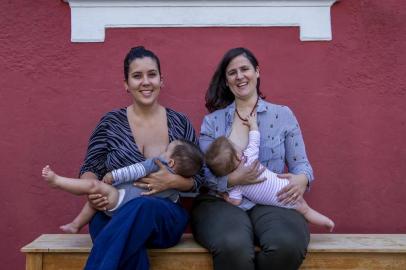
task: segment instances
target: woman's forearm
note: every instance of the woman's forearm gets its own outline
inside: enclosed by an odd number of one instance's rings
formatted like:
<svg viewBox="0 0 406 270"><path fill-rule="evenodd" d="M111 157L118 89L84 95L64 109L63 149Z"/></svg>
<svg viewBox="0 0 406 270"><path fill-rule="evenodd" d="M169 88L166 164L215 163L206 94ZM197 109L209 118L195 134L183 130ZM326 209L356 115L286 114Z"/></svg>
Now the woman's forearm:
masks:
<svg viewBox="0 0 406 270"><path fill-rule="evenodd" d="M169 182L170 188L175 189L181 191L188 191L192 190L194 186L194 182L193 178L185 178L179 175L173 174L172 174L170 178L171 178Z"/></svg>
<svg viewBox="0 0 406 270"><path fill-rule="evenodd" d="M309 180L305 173L302 173L297 175L297 180L300 184L302 186L305 188L309 186Z"/></svg>
<svg viewBox="0 0 406 270"><path fill-rule="evenodd" d="M242 160L237 168L227 176L228 178L227 184L229 188L230 187L237 185L241 185L254 184L262 181L266 178L262 176L261 175L265 169L265 167L260 168L260 164L258 160L255 160L254 162L247 166L244 165L245 161L246 160Z"/></svg>

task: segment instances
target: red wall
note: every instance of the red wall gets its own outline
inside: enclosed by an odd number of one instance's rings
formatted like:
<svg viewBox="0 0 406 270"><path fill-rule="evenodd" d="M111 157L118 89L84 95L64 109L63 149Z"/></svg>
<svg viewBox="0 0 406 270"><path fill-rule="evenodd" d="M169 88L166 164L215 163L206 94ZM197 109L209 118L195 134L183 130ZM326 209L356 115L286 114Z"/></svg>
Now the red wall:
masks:
<svg viewBox="0 0 406 270"><path fill-rule="evenodd" d="M333 40L329 42L300 42L298 29L293 27L253 28L203 28L123 29L107 30L105 43L70 43L70 7L61 1L35 1L0 1L0 58L1 190L0 258L4 269L23 269L24 258L19 249L42 233L58 233L58 226L71 220L81 207L83 199L48 188L40 177L40 169L49 162L60 174L75 176L83 159L89 135L102 114L114 108L128 105L130 101L122 86L122 60L130 47L142 44L156 52L161 58L165 85L161 97L162 104L186 113L198 131L204 113L204 93L214 69L224 52L231 47L245 46L251 49L260 60L262 90L270 101L290 106L296 114L302 127L309 157L315 170L316 181L306 197L314 207L332 217L337 222L336 233L406 233L406 208L404 203L406 166L405 122L406 70L406 11L402 0L341 1L332 7ZM312 232L324 231L312 226Z"/></svg>

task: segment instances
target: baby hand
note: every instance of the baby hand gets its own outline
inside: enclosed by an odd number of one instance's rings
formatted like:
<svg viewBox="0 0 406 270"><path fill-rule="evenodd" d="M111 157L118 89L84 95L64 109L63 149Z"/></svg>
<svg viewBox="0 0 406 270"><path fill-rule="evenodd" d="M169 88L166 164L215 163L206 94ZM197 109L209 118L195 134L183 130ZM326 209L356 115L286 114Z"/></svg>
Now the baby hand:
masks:
<svg viewBox="0 0 406 270"><path fill-rule="evenodd" d="M248 115L246 118L246 121L243 122L244 125L248 126L250 131L254 130L258 130L257 119L257 117L256 112L253 112L252 115Z"/></svg>
<svg viewBox="0 0 406 270"><path fill-rule="evenodd" d="M107 184L112 185L114 181L113 177L111 172L109 172L103 177L102 182L103 182Z"/></svg>

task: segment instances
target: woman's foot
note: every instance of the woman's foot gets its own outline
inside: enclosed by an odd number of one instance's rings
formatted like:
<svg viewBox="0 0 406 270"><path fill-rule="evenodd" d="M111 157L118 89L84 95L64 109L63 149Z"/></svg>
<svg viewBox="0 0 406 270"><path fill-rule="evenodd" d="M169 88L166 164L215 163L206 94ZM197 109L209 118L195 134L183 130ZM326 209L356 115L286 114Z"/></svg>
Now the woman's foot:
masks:
<svg viewBox="0 0 406 270"><path fill-rule="evenodd" d="M52 171L51 167L48 165L46 165L42 170L42 176L47 183L52 187L57 187L56 182L58 175L56 175L54 171Z"/></svg>
<svg viewBox="0 0 406 270"><path fill-rule="evenodd" d="M59 227L63 232L68 233L75 234L79 232L80 230L80 228L73 222L66 224Z"/></svg>

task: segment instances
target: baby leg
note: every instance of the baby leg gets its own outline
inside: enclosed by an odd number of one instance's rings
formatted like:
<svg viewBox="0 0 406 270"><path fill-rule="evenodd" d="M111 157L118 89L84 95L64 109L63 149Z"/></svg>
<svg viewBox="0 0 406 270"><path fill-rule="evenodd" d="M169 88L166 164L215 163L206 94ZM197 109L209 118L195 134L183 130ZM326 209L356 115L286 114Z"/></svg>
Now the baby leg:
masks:
<svg viewBox="0 0 406 270"><path fill-rule="evenodd" d="M107 197L109 203L106 207L107 209L111 209L115 207L118 201L118 192L115 188L110 185L106 184L101 181L93 179L77 179L64 177L57 175L48 165L42 169L42 175L45 180L50 186L66 191L75 195L100 194L103 196Z"/></svg>
<svg viewBox="0 0 406 270"><path fill-rule="evenodd" d="M317 225L323 226L326 227L331 233L333 230L335 225L333 221L331 219L324 215L316 211L310 207L308 205L305 200L302 197L301 199L297 201L295 205L295 209L302 214L308 222Z"/></svg>
<svg viewBox="0 0 406 270"><path fill-rule="evenodd" d="M87 202L84 206L79 214L75 218L73 221L67 224L60 226L60 229L66 233L77 233L80 231L82 227L89 223L91 219L94 215L96 212L96 210L90 206L89 202Z"/></svg>

